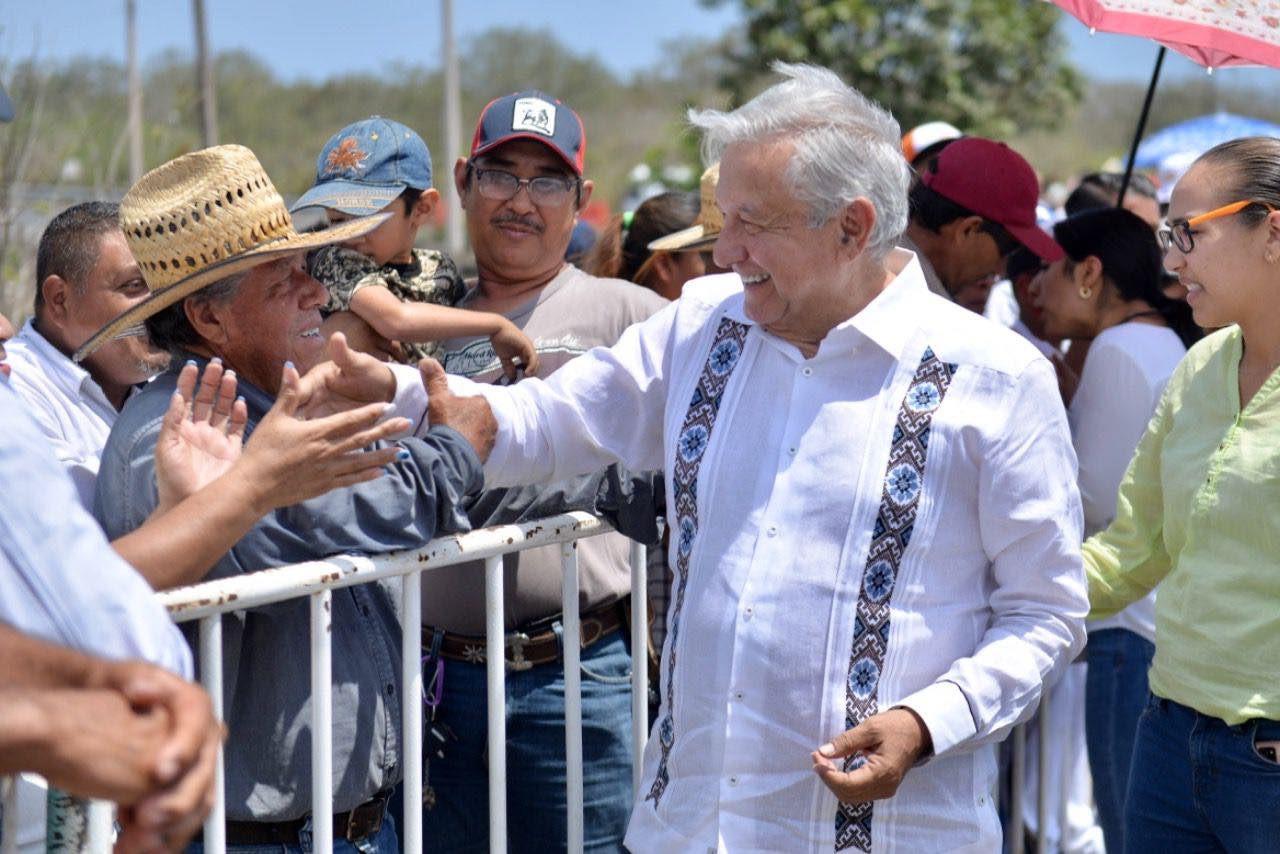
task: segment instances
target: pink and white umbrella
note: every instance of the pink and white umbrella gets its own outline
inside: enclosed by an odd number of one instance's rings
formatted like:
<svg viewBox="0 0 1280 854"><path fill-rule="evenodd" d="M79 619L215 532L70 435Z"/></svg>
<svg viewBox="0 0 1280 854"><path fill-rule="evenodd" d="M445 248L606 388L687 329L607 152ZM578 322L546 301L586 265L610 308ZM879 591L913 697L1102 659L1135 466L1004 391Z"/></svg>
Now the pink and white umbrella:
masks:
<svg viewBox="0 0 1280 854"><path fill-rule="evenodd" d="M1236 65L1262 65L1280 68L1280 0L1049 0L1091 28L1107 32L1148 37L1161 44L1132 145L1118 204L1123 203L1167 48L1171 49L1210 69Z"/></svg>
<svg viewBox="0 0 1280 854"><path fill-rule="evenodd" d="M1057 5L1091 28L1107 32L1148 37L1208 68L1238 65L1262 65L1280 67L1280 0L1051 0Z"/></svg>

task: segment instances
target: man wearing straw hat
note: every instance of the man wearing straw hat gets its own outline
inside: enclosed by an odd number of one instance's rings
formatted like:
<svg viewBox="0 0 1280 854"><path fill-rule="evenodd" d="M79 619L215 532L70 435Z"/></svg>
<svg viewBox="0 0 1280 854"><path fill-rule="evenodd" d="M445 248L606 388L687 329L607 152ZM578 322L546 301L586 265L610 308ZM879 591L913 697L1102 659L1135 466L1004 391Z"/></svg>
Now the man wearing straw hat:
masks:
<svg viewBox="0 0 1280 854"><path fill-rule="evenodd" d="M113 538L137 527L155 506L153 450L183 359L202 366L215 358L237 372L251 430L272 405L286 363L305 371L323 360L319 309L327 297L324 288L304 272L303 255L309 249L358 237L380 224L382 215L352 220L317 233L297 235L282 200L251 150L229 144L185 155L143 176L121 202L120 223L152 295L113 321L85 344L77 358L144 323L154 343L175 354L173 366L126 403L106 445L99 474L96 513ZM400 780L400 638L396 607L389 589L377 583L334 591L332 609L333 741L333 815L310 816L310 752L309 615L305 597L224 619L225 712L233 736L226 749L227 840L230 845L307 845L315 822L331 822L339 850L394 850L398 842L385 810L387 792ZM391 474L269 513L212 568L207 577L217 578L346 552L373 553L420 545L440 533L468 527L459 502L481 484L478 434L436 425L421 438L403 439ZM339 407L375 377L386 385L391 369L370 358L351 353L339 337L329 349L335 360L325 390Z"/></svg>

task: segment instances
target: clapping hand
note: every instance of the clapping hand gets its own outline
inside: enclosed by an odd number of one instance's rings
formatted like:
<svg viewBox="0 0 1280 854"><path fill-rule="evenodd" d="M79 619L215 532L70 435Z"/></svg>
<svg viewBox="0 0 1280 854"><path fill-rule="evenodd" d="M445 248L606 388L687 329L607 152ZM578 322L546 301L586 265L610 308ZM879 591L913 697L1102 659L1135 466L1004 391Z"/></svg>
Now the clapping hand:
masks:
<svg viewBox="0 0 1280 854"><path fill-rule="evenodd" d="M340 396L329 396L314 375L325 370L325 362L301 378L291 364L284 368L279 396L269 412L256 427L236 471L260 490L259 509L263 512L303 501L334 489L372 480L383 474L385 465L408 458L409 451L392 446L366 451L362 448L408 432L412 424L404 417L383 418L389 414L390 404L378 402L345 409L350 400ZM304 411L310 401L312 412L335 410L331 414L307 419Z"/></svg>
<svg viewBox="0 0 1280 854"><path fill-rule="evenodd" d="M161 513L223 476L238 477L254 497L254 505L261 514L321 495L333 489L371 480L381 475L385 467L407 452L393 447L362 451L371 444L407 433L412 424L405 418L386 418L390 404L362 402L365 384L376 387L382 370L394 391L394 379L386 368L367 356L352 353L337 335L335 362L326 362L301 377L291 363L283 368L279 395L271 409L256 426L246 444L247 408L242 398L236 399L236 375L215 359L206 366L202 378L193 362L181 370L176 390L163 421L156 451L156 474ZM375 390L370 396L381 397L383 391Z"/></svg>
<svg viewBox="0 0 1280 854"><path fill-rule="evenodd" d="M312 418L342 412L371 403L388 403L393 399L396 389L395 376L386 364L367 354L353 350L341 332L330 335L327 344L329 359L308 371L298 389L298 412L304 417Z"/></svg>
<svg viewBox="0 0 1280 854"><path fill-rule="evenodd" d="M181 370L169 408L164 417L156 448L156 474L160 512L167 510L227 472L240 456L247 417L247 408L243 400L236 398L237 379L233 370L224 370L221 361L215 358L209 362L202 376L195 362L190 360Z"/></svg>

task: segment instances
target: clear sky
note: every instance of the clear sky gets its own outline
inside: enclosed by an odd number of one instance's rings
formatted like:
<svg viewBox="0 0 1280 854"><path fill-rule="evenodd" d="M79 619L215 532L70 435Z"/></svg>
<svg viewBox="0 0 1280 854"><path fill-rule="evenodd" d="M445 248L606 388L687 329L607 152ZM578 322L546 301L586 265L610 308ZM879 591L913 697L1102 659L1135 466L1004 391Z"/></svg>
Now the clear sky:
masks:
<svg viewBox="0 0 1280 854"><path fill-rule="evenodd" d="M244 48L261 57L285 79L320 78L347 71L379 71L392 61L437 66L441 43L440 2L433 0L208 0L204 3L212 49ZM625 73L652 64L660 58L662 41L683 36L719 35L740 18L734 6L708 9L691 0L454 0L454 30L459 42L494 26L548 28L573 49L594 52L612 68ZM42 56L95 54L124 59L124 0L0 0L0 54L23 56L37 42ZM139 51L143 59L172 46L189 51L193 40L192 4L187 0L138 0Z"/></svg>
<svg viewBox="0 0 1280 854"><path fill-rule="evenodd" d="M244 48L261 57L285 79L325 77L348 71L379 72L391 61L435 66L440 44L439 2L429 0L205 0L213 49ZM741 19L734 2L708 10L694 0L455 0L455 32L460 40L496 25L551 29L572 48L593 52L617 72L626 73L660 61L663 41L686 36L717 35ZM0 0L0 56L26 56L36 47L42 56L100 55L123 59L124 0ZM1093 36L1073 19L1064 25L1074 62L1094 79L1148 79L1157 48L1145 39L1101 34ZM190 3L185 0L138 0L140 53L144 59L170 47L190 50L193 29ZM1265 69L1225 69L1218 72L1220 85L1276 85L1280 71ZM1165 70L1172 77L1205 73L1189 61L1171 54Z"/></svg>

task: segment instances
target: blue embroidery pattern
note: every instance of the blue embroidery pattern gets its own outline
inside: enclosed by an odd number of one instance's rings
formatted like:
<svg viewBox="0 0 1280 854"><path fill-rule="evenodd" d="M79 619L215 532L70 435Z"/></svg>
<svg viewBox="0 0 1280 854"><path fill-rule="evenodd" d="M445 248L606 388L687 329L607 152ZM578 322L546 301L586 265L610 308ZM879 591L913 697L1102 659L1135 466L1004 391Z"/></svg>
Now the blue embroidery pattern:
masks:
<svg viewBox="0 0 1280 854"><path fill-rule="evenodd" d="M850 729L876 712L878 682L884 662L889 632L891 595L903 555L910 540L923 481L928 442L933 413L942 402L957 366L942 362L927 348L900 407L893 435L880 506L878 510L856 610L853 641L846 695L846 729ZM871 851L872 802L853 804L839 803L835 823L837 852L852 848L865 852ZM860 753L844 760L845 772L859 768L866 761Z"/></svg>
<svg viewBox="0 0 1280 854"><path fill-rule="evenodd" d="M668 760L676 735L672 717L674 692L674 674L680 618L687 584L690 556L698 528L698 513L696 499L696 483L702 459L709 442L719 410L724 390L740 358L749 326L726 318L721 320L681 428L673 470L674 507L678 531L676 562L674 568L674 606L669 627L669 647L664 712L658 728L661 756L655 779L645 799L653 801L656 809L669 781Z"/></svg>

